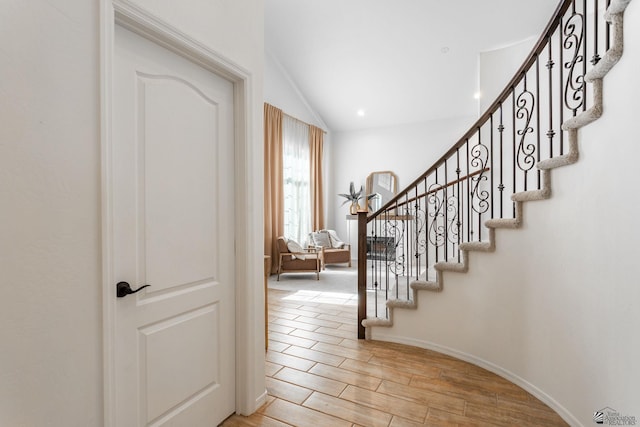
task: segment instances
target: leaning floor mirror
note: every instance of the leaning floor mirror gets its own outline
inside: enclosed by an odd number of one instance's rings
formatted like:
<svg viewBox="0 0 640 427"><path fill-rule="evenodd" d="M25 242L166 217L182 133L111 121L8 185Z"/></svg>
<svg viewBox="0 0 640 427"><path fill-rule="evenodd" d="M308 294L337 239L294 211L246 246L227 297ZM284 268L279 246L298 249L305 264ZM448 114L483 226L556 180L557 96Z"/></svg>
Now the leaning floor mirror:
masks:
<svg viewBox="0 0 640 427"><path fill-rule="evenodd" d="M369 200L369 207L371 212L375 212L395 197L397 190L397 178L396 174L390 171L377 171L369 174L366 181L366 191L367 195L374 195Z"/></svg>

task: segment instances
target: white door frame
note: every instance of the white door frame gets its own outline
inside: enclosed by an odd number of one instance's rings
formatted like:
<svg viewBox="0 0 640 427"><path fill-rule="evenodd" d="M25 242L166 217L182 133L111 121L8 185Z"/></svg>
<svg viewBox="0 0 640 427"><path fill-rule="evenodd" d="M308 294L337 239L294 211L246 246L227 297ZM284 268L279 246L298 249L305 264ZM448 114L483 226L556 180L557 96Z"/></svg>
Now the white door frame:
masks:
<svg viewBox="0 0 640 427"><path fill-rule="evenodd" d="M115 427L115 357L113 353L114 343L115 284L113 276L112 203L110 197L112 186L111 139L112 131L114 26L120 25L170 50L231 81L234 85L235 205L236 224L235 235L235 258L241 260L235 267L236 289L236 412L248 416L266 401L266 390L256 397L255 390L264 390L263 373L259 369L260 360L256 361L256 348L264 361L264 354L258 350L264 348L264 333L260 332L264 323L262 287L254 284L263 282L262 249L255 244L255 235L262 236L257 223L255 207L262 198L254 175L261 151L252 145L254 120L252 112L252 74L243 68L183 33L179 30L126 0L100 0L100 29L101 155L102 231L103 333L103 360L104 426Z"/></svg>

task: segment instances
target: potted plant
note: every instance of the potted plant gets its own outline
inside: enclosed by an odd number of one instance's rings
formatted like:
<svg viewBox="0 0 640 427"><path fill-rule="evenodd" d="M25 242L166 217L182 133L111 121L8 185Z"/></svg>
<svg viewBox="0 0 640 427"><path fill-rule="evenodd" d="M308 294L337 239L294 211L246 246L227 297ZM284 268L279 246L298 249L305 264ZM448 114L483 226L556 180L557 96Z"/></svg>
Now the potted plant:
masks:
<svg viewBox="0 0 640 427"><path fill-rule="evenodd" d="M363 194L363 189L362 185L357 193L355 190L354 182L350 183L349 193L344 193L338 194L346 199L341 206L345 205L347 203L351 202L350 210L350 214L355 215L360 208L359 204L359 200L364 198L367 202L376 195L372 194L365 197Z"/></svg>

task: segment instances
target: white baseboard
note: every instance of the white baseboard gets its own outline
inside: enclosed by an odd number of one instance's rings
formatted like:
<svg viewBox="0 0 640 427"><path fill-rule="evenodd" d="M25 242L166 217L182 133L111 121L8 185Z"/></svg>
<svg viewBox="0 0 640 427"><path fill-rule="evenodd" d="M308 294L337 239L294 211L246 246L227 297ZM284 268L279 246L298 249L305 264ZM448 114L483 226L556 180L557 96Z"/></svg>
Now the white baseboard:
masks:
<svg viewBox="0 0 640 427"><path fill-rule="evenodd" d="M488 361L470 354L431 342L381 333L377 330L373 339L381 341L385 341L408 345L438 352L453 357L475 365L487 370L517 385L537 398L552 409L571 426L580 427L584 427L567 409L550 396L534 385L515 374Z"/></svg>
<svg viewBox="0 0 640 427"><path fill-rule="evenodd" d="M261 407L266 403L267 394L267 390L265 388L265 391L256 399L255 404L255 410L257 410Z"/></svg>

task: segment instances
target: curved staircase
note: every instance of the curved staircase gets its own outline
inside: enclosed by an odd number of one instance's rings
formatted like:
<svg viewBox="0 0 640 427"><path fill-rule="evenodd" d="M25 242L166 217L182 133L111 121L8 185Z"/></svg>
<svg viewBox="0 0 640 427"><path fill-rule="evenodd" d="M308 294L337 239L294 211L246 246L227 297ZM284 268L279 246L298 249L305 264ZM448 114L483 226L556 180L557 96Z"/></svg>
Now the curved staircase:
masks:
<svg viewBox="0 0 640 427"><path fill-rule="evenodd" d="M604 20L608 23L606 39L607 49L601 57L586 47L587 39L577 43L583 51L593 53L593 65L587 73L585 65L577 82L582 82L583 103L567 118L556 110L549 114L551 124L561 118L561 132L554 132L550 124L546 134L540 112L518 115L521 110L518 85L524 85L523 93L539 91L527 87L527 76L545 66L551 72L558 60L558 52L547 46L560 33L556 47L571 39L573 28L566 31L576 7L576 1L563 1L532 52L514 78L488 110L450 150L420 177L380 210L366 218L360 215L360 221L367 221L367 235L360 234L359 246L367 246L367 236L371 241L391 236L397 241L394 253L381 262L368 260L366 270L359 268L360 295L375 294L376 299L372 305L370 295L366 318L361 316L359 323L366 328L369 337L374 328L394 326L394 311L407 309L420 310L420 291L442 292L448 273L468 273L470 252L494 252L496 248L496 229L517 229L523 226L524 203L548 199L552 196L552 170L575 163L579 158L579 130L603 115L603 80L623 55L623 25L624 11L631 0L614 0L607 4ZM503 132L511 123L513 138L511 151L504 157L513 156L513 191L503 199L509 179L502 180L502 173L512 166L494 165L494 135L498 135L502 145ZM537 120L538 146L536 154L526 153L529 121ZM549 147L560 139L563 133L566 143L555 156L551 147L549 158L542 158L540 139L549 138ZM534 160L536 169L517 170L518 157L523 152ZM474 148L484 145L489 133L491 137L491 145L485 161L473 154ZM474 212L474 199L478 207L483 190L498 195L483 199L491 209ZM562 70L560 80L564 89L554 95L572 100L567 94L572 84L562 81ZM548 102L550 106L555 104L551 94L541 97L536 92L538 104ZM512 114L514 121L503 120L503 108ZM549 76L549 87L555 87L560 83ZM385 310L379 310L378 295L384 300ZM572 424L580 424L570 414L564 413ZM519 128L514 124L524 117L526 124ZM518 174L524 175L524 184L516 181ZM583 10L582 23L587 21L587 13ZM402 287L406 278L406 292ZM460 165L466 161L467 169Z"/></svg>
<svg viewBox="0 0 640 427"><path fill-rule="evenodd" d="M562 130L568 133L568 153L559 156L539 161L536 166L541 171L542 185L540 189L517 192L511 195L511 199L514 203L514 218L487 219L484 223L488 230L486 242L461 242L459 246L460 262L443 261L435 263L434 268L437 273L435 281L423 280L415 280L409 285L414 295L408 299L392 298L387 300L386 305L389 310L388 318L367 318L361 320L363 327L393 326L393 310L397 308L414 309L418 307L418 291L442 292L444 284L444 272L468 273L468 263L469 251L493 252L495 248L495 229L516 229L521 227L523 220L523 203L531 201L544 200L552 196L551 173L553 169L573 164L579 160L578 137L578 130L600 118L603 112L602 97L603 79L619 60L623 53L624 40L623 33L623 21L624 11L631 0L614 0L607 9L604 19L612 25L612 41L610 47L603 56L584 77L584 81L591 85L594 105L562 123ZM394 209L393 200L387 206Z"/></svg>

